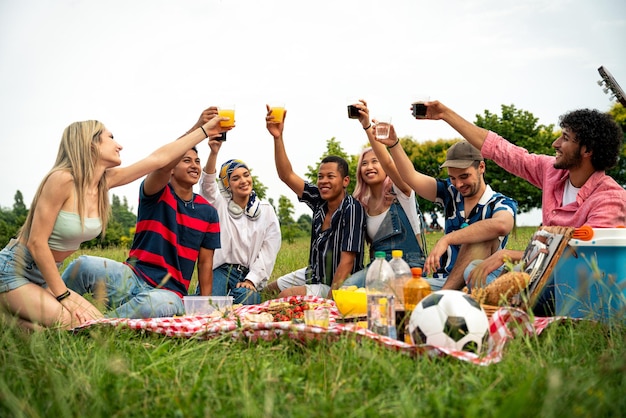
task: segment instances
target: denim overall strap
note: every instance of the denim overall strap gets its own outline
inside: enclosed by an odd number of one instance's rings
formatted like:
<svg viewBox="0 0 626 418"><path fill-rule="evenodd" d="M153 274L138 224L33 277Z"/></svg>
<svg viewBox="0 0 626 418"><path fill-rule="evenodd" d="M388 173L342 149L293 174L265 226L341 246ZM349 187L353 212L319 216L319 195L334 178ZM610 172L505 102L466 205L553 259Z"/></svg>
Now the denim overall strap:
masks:
<svg viewBox="0 0 626 418"><path fill-rule="evenodd" d="M395 249L401 249L403 252L403 257L411 267L419 267L423 266L425 259L424 253L410 223L408 218L400 203L396 201L390 206L389 210L372 241L371 247L376 251L386 251L386 259L391 259L391 251Z"/></svg>

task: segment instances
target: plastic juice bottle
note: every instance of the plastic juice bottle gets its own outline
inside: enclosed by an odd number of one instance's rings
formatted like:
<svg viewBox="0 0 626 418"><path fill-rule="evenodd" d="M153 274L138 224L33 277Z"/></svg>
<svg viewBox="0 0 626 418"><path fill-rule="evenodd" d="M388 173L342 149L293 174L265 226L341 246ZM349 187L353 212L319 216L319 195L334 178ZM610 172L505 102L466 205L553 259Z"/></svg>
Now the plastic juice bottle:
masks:
<svg viewBox="0 0 626 418"><path fill-rule="evenodd" d="M418 267L411 267L412 277L406 284L404 288L404 297L405 317L409 319L413 310L422 299L432 293L432 290L429 283L422 277L422 268ZM408 328L408 324L409 320L407 320L405 324L405 342L411 343Z"/></svg>
<svg viewBox="0 0 626 418"><path fill-rule="evenodd" d="M385 258L386 255L384 251L375 252L375 259L368 268L366 275L367 315L367 321L368 329L381 335L387 336L391 338L397 338L397 331L395 325L395 311L393 290L391 286L395 276L394 271Z"/></svg>
<svg viewBox="0 0 626 418"><path fill-rule="evenodd" d="M403 250L392 250L392 258L389 262L394 271L394 278L392 282L392 288L394 292L395 300L395 307L396 311L402 310L404 307L404 285L410 280L412 276L411 268L407 262L403 258Z"/></svg>
<svg viewBox="0 0 626 418"><path fill-rule="evenodd" d="M407 311L412 311L421 300L432 292L430 285L422 276L422 268L418 267L411 268L412 278L405 284L404 291L404 306Z"/></svg>

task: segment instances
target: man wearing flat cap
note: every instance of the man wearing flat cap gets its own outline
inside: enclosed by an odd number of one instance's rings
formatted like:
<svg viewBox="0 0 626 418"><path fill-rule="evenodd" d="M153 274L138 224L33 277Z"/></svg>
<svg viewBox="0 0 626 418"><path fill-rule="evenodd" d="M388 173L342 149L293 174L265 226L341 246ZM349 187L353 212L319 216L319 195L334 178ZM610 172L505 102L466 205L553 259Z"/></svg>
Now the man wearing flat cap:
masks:
<svg viewBox="0 0 626 418"><path fill-rule="evenodd" d="M433 290L446 289L462 289L465 284L463 276L464 270L471 261L478 259L485 259L495 252L505 247L509 234L514 227L517 210L517 202L509 197L495 192L484 182L485 163L480 151L464 140L456 143L448 149L446 159L441 168L447 168L449 177L445 179L438 179L416 171L412 163L401 146L396 146L397 137L393 128L388 138L379 141L387 145L401 176L415 191L419 196L442 206L444 211L445 233L428 254L424 267Z"/></svg>

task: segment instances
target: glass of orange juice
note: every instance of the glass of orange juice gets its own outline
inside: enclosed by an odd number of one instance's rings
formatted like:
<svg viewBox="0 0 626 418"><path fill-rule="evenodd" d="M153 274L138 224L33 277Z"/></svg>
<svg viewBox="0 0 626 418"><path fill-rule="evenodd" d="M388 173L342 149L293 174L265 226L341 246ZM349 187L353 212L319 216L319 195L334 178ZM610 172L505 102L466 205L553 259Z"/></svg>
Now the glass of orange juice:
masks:
<svg viewBox="0 0 626 418"><path fill-rule="evenodd" d="M278 123L282 123L284 119L285 107L284 103L277 103L279 102L270 105L270 114L273 118L273 122Z"/></svg>
<svg viewBox="0 0 626 418"><path fill-rule="evenodd" d="M322 309L314 310L310 309L304 311L305 324L309 326L315 326L319 327L328 328L329 326L329 311L326 309Z"/></svg>
<svg viewBox="0 0 626 418"><path fill-rule="evenodd" d="M230 127L234 126L235 122L235 106L233 105L228 105L226 106L222 106L218 108L218 116L222 117L226 117L230 119L226 121L221 121L220 124L221 127Z"/></svg>

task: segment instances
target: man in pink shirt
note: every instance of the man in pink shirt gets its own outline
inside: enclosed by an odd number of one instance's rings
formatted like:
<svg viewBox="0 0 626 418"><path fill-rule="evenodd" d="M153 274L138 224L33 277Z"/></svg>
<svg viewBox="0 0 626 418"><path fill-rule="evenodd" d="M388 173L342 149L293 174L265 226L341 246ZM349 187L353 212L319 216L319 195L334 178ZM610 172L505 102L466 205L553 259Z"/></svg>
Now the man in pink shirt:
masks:
<svg viewBox="0 0 626 418"><path fill-rule="evenodd" d="M526 149L515 145L493 132L472 124L438 101L426 102L427 110L426 119L444 120L474 146L480 150L484 158L490 159L509 172L525 179L542 190L542 213L543 225L577 227L588 225L595 228L626 226L626 190L604 172L617 164L623 141L623 132L619 125L607 114L594 110L585 109L572 111L560 117L561 135L552 143L556 156L530 154ZM505 249L498 251L483 261L475 264L475 268L468 267L466 280L469 286L482 284L488 275L487 282L496 277L506 257L516 262L522 258L523 252Z"/></svg>

